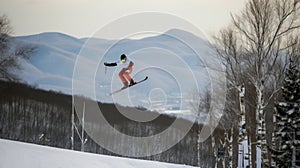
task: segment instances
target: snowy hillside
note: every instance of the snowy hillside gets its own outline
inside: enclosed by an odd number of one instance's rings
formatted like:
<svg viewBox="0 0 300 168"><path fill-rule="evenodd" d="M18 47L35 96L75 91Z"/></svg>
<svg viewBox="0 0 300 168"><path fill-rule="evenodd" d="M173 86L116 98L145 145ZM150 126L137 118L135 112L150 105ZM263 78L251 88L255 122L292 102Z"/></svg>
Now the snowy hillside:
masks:
<svg viewBox="0 0 300 168"><path fill-rule="evenodd" d="M30 144L0 139L0 168L84 168L82 167L89 168L142 168L193 168L190 166L180 165L157 162L132 159L116 157L101 155L92 154L73 151Z"/></svg>
<svg viewBox="0 0 300 168"><path fill-rule="evenodd" d="M72 93L72 80L79 83L78 90L75 89L75 93L91 97L95 96L99 101L106 102L116 102L123 105L136 106L141 106L151 109L161 111L169 111L173 109L181 109L189 112L190 100L194 95L190 94L195 92L198 87L200 91L206 90L209 83L208 73L203 60L213 60L209 54L210 50L206 41L188 32L182 30L174 29L159 35L136 40L125 39L118 41L109 40L94 38L87 38L79 39L60 33L46 33L16 38L19 42L31 44L37 47L37 51L29 61L22 61L24 70L20 75L23 80L30 84L35 85L42 89L60 91L66 93ZM106 61L111 62L117 60L122 53L127 54L135 63L133 75L136 80L142 79L146 76L149 76L149 80L142 85L131 88L130 93L126 92L121 93L112 98L106 95L113 90L120 88L121 84L118 77L118 68L109 68L105 70L103 63ZM80 68L85 70L78 76L73 74L75 62L80 63ZM124 99L125 94L130 94L131 100ZM92 78L94 83L86 82ZM82 59L77 59L79 54ZM190 41L188 45L184 42Z"/></svg>

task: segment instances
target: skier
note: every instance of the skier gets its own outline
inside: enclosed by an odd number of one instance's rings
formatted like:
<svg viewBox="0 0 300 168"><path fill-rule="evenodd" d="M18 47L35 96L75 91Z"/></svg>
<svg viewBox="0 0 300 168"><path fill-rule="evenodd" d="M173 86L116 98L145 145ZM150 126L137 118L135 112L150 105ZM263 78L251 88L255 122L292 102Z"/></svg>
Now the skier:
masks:
<svg viewBox="0 0 300 168"><path fill-rule="evenodd" d="M117 61L112 63L104 62L105 67L106 66L110 66L111 67L119 65L121 67L121 71L119 73L119 77L122 82L124 86L121 88L124 89L131 86L136 84L133 79L130 75L132 72L134 63L129 59L127 57L125 54L123 54L120 56L120 60ZM129 84L128 82L129 80Z"/></svg>

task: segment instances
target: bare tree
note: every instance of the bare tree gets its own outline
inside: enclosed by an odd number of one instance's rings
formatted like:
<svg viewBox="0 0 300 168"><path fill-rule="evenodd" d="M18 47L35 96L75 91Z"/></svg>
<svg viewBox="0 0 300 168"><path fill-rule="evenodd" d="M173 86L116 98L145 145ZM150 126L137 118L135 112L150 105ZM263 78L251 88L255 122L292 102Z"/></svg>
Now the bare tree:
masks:
<svg viewBox="0 0 300 168"><path fill-rule="evenodd" d="M244 148L242 144L243 141L251 141L246 130L245 123L246 125L245 112L246 114L245 105L245 88L246 78L244 72L248 69L242 66L242 65L246 58L242 54L241 47L239 43L238 37L234 30L234 27L229 27L221 31L219 36L215 37L218 47L215 48L219 56L221 56L224 61L226 67L226 71L228 82L228 89L230 93L227 94L227 103L226 114L233 118L238 117L238 124L239 128L238 131L239 135L238 137L239 147L238 152L240 153ZM241 161L240 154L239 155L239 161ZM251 151L250 145L248 151ZM243 165L240 162L239 165Z"/></svg>
<svg viewBox="0 0 300 168"><path fill-rule="evenodd" d="M190 104L194 113L195 113L197 117L196 122L198 127L197 130L197 166L201 167L202 166L201 159L201 137L201 125L204 121L203 117L204 118L206 117L209 110L210 102L210 95L208 91L206 91L204 95L202 95L196 91L192 93L192 100L194 100L190 102Z"/></svg>
<svg viewBox="0 0 300 168"><path fill-rule="evenodd" d="M279 89L283 75L280 72L284 71L286 65L281 53L291 48L294 44L288 42L290 35L300 28L299 6L296 1L288 0L249 0L246 5L245 9L238 15L232 15L232 26L222 30L216 37L217 49L218 55L222 57L227 68L227 74L230 87L237 89L241 93L241 86L249 83L255 88L256 98L256 102L250 104L255 105L256 117L256 121L250 121L250 123L258 123L256 128L257 142L249 142L249 146L253 143L257 145L261 150L261 155L255 158L261 158L261 165L257 166L267 167L269 163L266 137L265 110L267 106Z"/></svg>
<svg viewBox="0 0 300 168"><path fill-rule="evenodd" d="M74 150L74 143L75 135L74 131L76 130L77 135L80 140L81 144L81 151L85 151L85 144L86 144L88 140L89 139L85 137L85 117L86 107L85 102L83 103L82 110L82 116L80 124L81 128L81 132L76 124L75 119L75 115L74 98L72 101L72 106L71 123L71 135L71 149Z"/></svg>
<svg viewBox="0 0 300 168"><path fill-rule="evenodd" d="M13 80L18 80L15 69L16 70L20 70L21 66L19 63L19 58L28 59L30 55L34 52L34 47L27 45L17 44L14 40L10 35L11 33L12 35L12 29L10 25L9 18L8 20L7 16L3 15L4 16L0 16L0 79L12 81Z"/></svg>

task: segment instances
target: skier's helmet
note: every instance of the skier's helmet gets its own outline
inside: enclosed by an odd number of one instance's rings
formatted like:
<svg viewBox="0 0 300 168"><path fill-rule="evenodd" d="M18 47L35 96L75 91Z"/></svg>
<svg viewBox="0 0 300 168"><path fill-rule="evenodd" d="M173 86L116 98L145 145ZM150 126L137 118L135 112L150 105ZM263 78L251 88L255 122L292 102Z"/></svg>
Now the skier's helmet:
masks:
<svg viewBox="0 0 300 168"><path fill-rule="evenodd" d="M120 58L122 62L126 62L127 57L125 56L127 55L123 54L120 56Z"/></svg>

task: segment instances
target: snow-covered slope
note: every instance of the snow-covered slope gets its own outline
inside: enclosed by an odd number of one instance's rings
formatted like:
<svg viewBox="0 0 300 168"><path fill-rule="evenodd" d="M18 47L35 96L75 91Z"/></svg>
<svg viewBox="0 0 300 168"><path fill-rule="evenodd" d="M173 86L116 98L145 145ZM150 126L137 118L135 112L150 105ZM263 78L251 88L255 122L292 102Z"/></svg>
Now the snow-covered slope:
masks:
<svg viewBox="0 0 300 168"><path fill-rule="evenodd" d="M188 32L182 30L174 29L159 35L136 40L125 39L119 41L91 38L78 39L61 33L44 33L30 36L16 37L17 41L24 43L31 44L37 47L37 50L30 60L22 62L24 70L20 75L23 80L28 83L43 89L60 91L66 93L72 93L72 84L74 68L79 53L84 55L80 62L86 62L85 66L86 72L84 72L80 78L81 85L79 93L87 96L96 95L97 99L103 102L116 102L123 105L138 106L142 106L150 109L161 110L171 110L169 108L179 109L180 102L183 104L185 111L189 105L189 101L192 97L191 93L195 92L197 87L203 90L207 88L209 81L207 71L205 68L203 59L214 60L210 58L208 42ZM127 54L135 63L133 75L137 80L149 75L149 80L141 86L137 86L130 89L130 101L116 98L114 100L106 95L110 92L121 87L121 83L118 77L118 72L116 68L110 68L106 71L102 63L106 61L116 61L122 53ZM96 79L94 85L86 82L85 78L89 77ZM94 64L97 68L95 75L90 69ZM97 61L100 56L103 56L103 60ZM124 97L123 92L116 96ZM191 44L185 44L187 40ZM81 52L84 47L84 53ZM92 91L96 93L90 93ZM105 53L105 55L100 54Z"/></svg>
<svg viewBox="0 0 300 168"><path fill-rule="evenodd" d="M0 139L0 168L192 168L191 166L171 164L165 163L132 159L93 154L61 149L30 144Z"/></svg>

